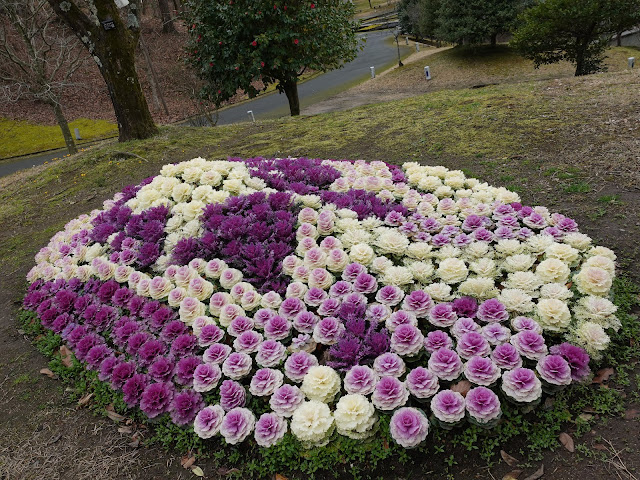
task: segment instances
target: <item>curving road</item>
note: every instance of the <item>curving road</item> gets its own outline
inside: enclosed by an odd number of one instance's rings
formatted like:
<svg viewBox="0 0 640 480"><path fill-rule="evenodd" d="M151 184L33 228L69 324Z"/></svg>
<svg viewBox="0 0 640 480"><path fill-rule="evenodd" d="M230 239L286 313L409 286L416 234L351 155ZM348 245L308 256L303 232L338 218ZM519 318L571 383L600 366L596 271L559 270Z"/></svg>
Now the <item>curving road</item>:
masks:
<svg viewBox="0 0 640 480"><path fill-rule="evenodd" d="M374 66L378 73L394 65L397 61L397 51L391 31L380 31L358 36L367 38L363 49L353 61L345 64L343 68L325 73L299 85L299 94L301 110L319 101L324 100L370 77L370 67ZM256 98L238 105L228 107L220 111L218 124L227 124L251 121L247 111L252 110L256 120L275 118L289 115L288 103L285 95L274 92ZM34 166L41 165L53 159L62 157L67 151L62 149L44 154L5 160L0 160L0 177ZM406 46L402 38L400 44L400 53L403 58L413 51L413 46ZM189 122L183 122L179 125L189 125Z"/></svg>

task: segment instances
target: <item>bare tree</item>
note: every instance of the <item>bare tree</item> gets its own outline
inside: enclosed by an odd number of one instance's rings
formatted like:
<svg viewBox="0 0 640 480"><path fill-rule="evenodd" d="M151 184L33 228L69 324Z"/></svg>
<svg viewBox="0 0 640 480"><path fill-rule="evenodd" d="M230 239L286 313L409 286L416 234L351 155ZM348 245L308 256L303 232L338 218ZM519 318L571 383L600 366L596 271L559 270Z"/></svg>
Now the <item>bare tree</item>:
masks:
<svg viewBox="0 0 640 480"><path fill-rule="evenodd" d="M77 150L61 105L60 97L64 90L74 85L72 78L77 69L81 66L86 58L72 32L57 20L56 16L45 0L0 0L0 79L2 83L0 93L0 101L9 102L16 102L22 99L41 101L50 106L60 127L69 153L76 153Z"/></svg>
<svg viewBox="0 0 640 480"><path fill-rule="evenodd" d="M153 121L135 69L135 52L140 33L139 0L47 0L57 14L74 32L83 43L96 62L106 84L114 108L119 130L119 141L148 138L156 134L158 130ZM119 12L121 7L125 13Z"/></svg>

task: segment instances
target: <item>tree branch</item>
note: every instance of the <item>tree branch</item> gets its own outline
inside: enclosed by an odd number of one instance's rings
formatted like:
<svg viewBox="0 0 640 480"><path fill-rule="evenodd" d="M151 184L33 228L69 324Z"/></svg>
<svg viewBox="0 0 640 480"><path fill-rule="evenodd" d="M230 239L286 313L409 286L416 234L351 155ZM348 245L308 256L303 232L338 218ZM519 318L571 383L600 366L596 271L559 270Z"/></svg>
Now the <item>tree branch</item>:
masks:
<svg viewBox="0 0 640 480"><path fill-rule="evenodd" d="M89 34L97 38L97 27L89 18L85 13L83 13L73 0L47 0L50 6L52 7L56 14L66 22L76 34L80 38Z"/></svg>

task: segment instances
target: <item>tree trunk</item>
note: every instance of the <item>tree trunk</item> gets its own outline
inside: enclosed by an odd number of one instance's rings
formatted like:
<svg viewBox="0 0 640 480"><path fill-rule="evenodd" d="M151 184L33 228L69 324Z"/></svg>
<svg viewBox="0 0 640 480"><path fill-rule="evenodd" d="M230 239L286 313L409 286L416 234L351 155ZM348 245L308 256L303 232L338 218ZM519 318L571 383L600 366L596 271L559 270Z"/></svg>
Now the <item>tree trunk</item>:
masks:
<svg viewBox="0 0 640 480"><path fill-rule="evenodd" d="M176 29L174 23L171 13L168 0L158 0L158 5L161 13L162 23L162 33L176 33Z"/></svg>
<svg viewBox="0 0 640 480"><path fill-rule="evenodd" d="M300 106L298 94L297 83L297 79L293 78L285 81L281 81L282 88L286 95L289 103L290 111L291 116L295 116L300 115Z"/></svg>
<svg viewBox="0 0 640 480"><path fill-rule="evenodd" d="M59 17L67 23L82 42L95 60L104 79L114 108L119 130L119 142L148 138L158 133L139 82L135 66L135 50L138 42L139 30L138 18L131 11L125 23L114 0L92 0L96 10L93 19L89 18L77 5L73 0L47 0ZM112 19L113 27L107 30L104 25L99 22L104 19Z"/></svg>
<svg viewBox="0 0 640 480"><path fill-rule="evenodd" d="M167 117L169 113L157 76L151 57L142 35L139 38L140 45L144 55L146 64L147 64L148 76L152 89L154 101L158 108L162 107Z"/></svg>
<svg viewBox="0 0 640 480"><path fill-rule="evenodd" d="M62 132L65 143L68 150L69 154L73 154L77 153L77 149L68 125L68 123L63 113L61 106L58 102L53 102L51 105L58 124Z"/></svg>
<svg viewBox="0 0 640 480"><path fill-rule="evenodd" d="M579 48L576 53L576 67L575 76L580 76L585 75L589 72L585 72L585 59L584 57L585 53L584 48Z"/></svg>
<svg viewBox="0 0 640 480"><path fill-rule="evenodd" d="M623 46L621 44L622 36L622 32L618 32L616 36L616 43L618 47L619 47Z"/></svg>
<svg viewBox="0 0 640 480"><path fill-rule="evenodd" d="M135 67L134 47L128 44L124 38L116 33L106 32L107 41L103 52L98 54L101 60L100 70L107 85L109 94L114 108L119 130L119 141L122 142L131 140L148 138L158 133L157 129L150 114L147 102L140 85ZM104 49L96 49L97 53Z"/></svg>
<svg viewBox="0 0 640 480"><path fill-rule="evenodd" d="M491 47L495 47L497 43L497 33L495 33L491 35L491 40L490 38L491 43Z"/></svg>

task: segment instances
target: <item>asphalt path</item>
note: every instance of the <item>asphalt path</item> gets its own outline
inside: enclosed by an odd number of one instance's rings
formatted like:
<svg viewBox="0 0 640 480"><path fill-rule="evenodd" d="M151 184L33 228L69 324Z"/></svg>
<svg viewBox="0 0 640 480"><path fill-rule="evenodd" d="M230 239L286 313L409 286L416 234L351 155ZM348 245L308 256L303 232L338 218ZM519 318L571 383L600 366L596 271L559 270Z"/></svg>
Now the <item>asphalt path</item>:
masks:
<svg viewBox="0 0 640 480"><path fill-rule="evenodd" d="M366 38L363 49L354 60L346 64L342 68L325 73L300 84L298 88L301 110L315 103L326 99L370 77L370 67L373 66L378 73L394 65L398 58L396 44L392 43L393 33L387 30L358 35ZM251 110L256 120L277 118L289 115L288 102L285 95L276 92L259 96L251 100L225 108L219 112L218 125L252 121L247 111ZM4 160L0 160L0 177L28 168L46 163L65 155L67 151L63 149L31 156ZM415 47L405 45L404 37L400 37L400 54L404 57L411 53ZM189 122L183 122L179 125L189 125Z"/></svg>

